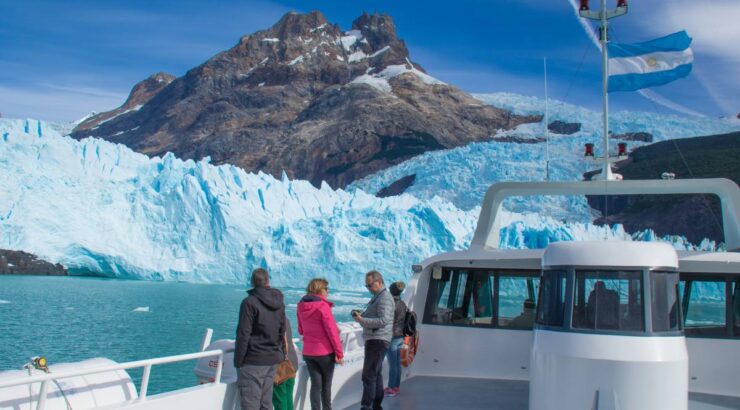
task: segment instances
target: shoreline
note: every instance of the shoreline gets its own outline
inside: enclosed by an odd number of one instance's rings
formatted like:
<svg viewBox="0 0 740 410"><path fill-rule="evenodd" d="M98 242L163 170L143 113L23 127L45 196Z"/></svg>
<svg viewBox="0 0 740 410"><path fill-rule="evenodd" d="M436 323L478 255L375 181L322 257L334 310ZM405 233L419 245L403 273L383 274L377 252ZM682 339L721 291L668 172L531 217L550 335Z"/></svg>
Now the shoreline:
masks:
<svg viewBox="0 0 740 410"><path fill-rule="evenodd" d="M68 270L61 264L53 264L38 258L37 256L26 252L10 250L0 249L0 275L4 275L48 276L70 276Z"/></svg>

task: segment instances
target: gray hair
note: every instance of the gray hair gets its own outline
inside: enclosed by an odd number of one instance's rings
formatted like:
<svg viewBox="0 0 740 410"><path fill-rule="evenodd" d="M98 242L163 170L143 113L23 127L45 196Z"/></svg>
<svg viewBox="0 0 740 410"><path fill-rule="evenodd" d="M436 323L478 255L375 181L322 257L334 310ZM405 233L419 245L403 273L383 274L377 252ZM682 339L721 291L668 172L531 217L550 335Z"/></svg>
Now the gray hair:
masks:
<svg viewBox="0 0 740 410"><path fill-rule="evenodd" d="M384 284L384 282L383 277L381 273L375 270L370 270L372 271L367 272L365 276L367 277L371 277L373 281L378 281L382 284Z"/></svg>
<svg viewBox="0 0 740 410"><path fill-rule="evenodd" d="M269 274L264 268L258 268L252 271L251 278L252 287L256 288L267 287L269 284Z"/></svg>

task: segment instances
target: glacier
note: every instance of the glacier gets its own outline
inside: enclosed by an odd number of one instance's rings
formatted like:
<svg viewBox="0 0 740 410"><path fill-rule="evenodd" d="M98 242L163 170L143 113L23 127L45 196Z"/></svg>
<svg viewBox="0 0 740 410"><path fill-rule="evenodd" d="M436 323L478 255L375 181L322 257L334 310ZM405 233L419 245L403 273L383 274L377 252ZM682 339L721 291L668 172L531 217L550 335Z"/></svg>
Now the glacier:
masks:
<svg viewBox="0 0 740 410"><path fill-rule="evenodd" d="M73 274L135 279L181 281L207 283L245 283L252 268L262 265L271 271L275 286L302 287L311 277L326 277L336 289L362 289L365 271L376 268L392 280L409 278L411 265L440 252L465 249L470 243L480 209L472 200L463 200L462 192L474 197L489 178L516 179L533 172L531 144L481 143L457 149L425 154L441 179L448 173L450 163L457 163L466 173L473 190L462 191L460 182L450 184L447 191L421 177L429 191L380 199L355 186L350 190L334 190L324 183L319 189L305 181L277 178L261 173L248 173L238 167L175 158L172 154L151 158L120 145L93 138L78 141L66 136L71 125L31 120L0 119L0 248L28 251L48 261L65 265ZM541 248L553 241L598 238L633 240L619 225L599 228L581 220L542 216L517 210L504 212L501 248ZM657 238L648 230L633 239L671 241L677 249L697 249L681 238ZM519 156L476 164L471 164L494 153L520 152ZM553 173L560 179L570 179L575 170L562 165ZM697 247L712 250L716 244L706 241ZM393 169L417 165L414 158ZM563 203L542 203L558 211ZM722 128L709 120L705 129ZM482 174L487 164L491 165L490 174ZM376 180L394 170L377 174ZM569 163L578 167L576 158Z"/></svg>
<svg viewBox="0 0 740 410"><path fill-rule="evenodd" d="M530 181L545 180L546 143L527 144L523 143L490 141L475 143L449 150L428 152L354 182L347 189L376 193L381 189L408 175L416 175L414 182L405 192L418 198L430 200L436 196L449 201L461 209L471 210L480 204L486 191L491 184L501 181ZM583 173L601 166L583 158L583 145L589 142L595 144L597 157L602 152L602 113L551 99L548 101L549 121L577 122L582 124L581 131L571 135L549 134L550 180L570 181L583 179ZM656 142L670 139L727 133L740 130L740 123L728 119L699 117L687 117L640 112L621 112L610 113L610 130L616 134L631 132L650 132ZM571 222L590 222L598 215L587 203L584 197L540 197L536 198L513 198L504 203L504 208L519 213L536 213ZM545 99L508 93L473 94L481 102L524 115L542 115L545 110ZM522 139L544 138L544 120L539 123L522 124L514 130L500 131L494 137L516 137ZM646 145L638 141L627 141L630 148ZM617 140L612 139L611 153L616 152Z"/></svg>

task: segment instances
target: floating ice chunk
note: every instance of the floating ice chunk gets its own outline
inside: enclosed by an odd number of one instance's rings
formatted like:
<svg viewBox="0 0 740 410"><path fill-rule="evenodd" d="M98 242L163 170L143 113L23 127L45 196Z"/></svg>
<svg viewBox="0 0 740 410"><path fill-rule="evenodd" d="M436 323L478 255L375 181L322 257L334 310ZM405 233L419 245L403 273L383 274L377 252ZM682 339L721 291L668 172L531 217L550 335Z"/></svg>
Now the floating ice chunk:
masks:
<svg viewBox="0 0 740 410"><path fill-rule="evenodd" d="M150 308L147 306L143 307L138 307L132 310L132 312L144 313L148 313L150 312Z"/></svg>
<svg viewBox="0 0 740 410"><path fill-rule="evenodd" d="M9 301L0 299L0 304L10 304L11 302Z"/></svg>

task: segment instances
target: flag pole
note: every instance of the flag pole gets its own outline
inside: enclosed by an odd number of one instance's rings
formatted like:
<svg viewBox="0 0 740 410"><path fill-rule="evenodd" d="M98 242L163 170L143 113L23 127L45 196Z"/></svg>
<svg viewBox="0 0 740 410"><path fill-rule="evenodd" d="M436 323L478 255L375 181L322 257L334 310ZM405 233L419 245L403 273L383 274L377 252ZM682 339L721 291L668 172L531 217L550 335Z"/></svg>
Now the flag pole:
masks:
<svg viewBox="0 0 740 410"><path fill-rule="evenodd" d="M610 10L606 8L606 0L600 0L601 10L597 12L589 9L588 0L582 0L579 12L579 17L601 21L599 41L602 48L602 77L603 113L603 166L601 178L605 180L615 180L618 178L611 172L609 152L609 135L608 112L608 79L609 75L608 64L608 53L607 49L608 37L608 19L621 16L627 13L627 0L618 0L616 9Z"/></svg>
<svg viewBox="0 0 740 410"><path fill-rule="evenodd" d="M611 167L609 161L609 137L608 133L609 129L608 118L608 61L607 43L608 41L607 34L608 30L606 0L601 0L601 34L600 38L602 47L602 72L603 76L602 80L603 104L603 145L604 149L603 156L604 161L602 175L606 181L615 179L611 171Z"/></svg>

